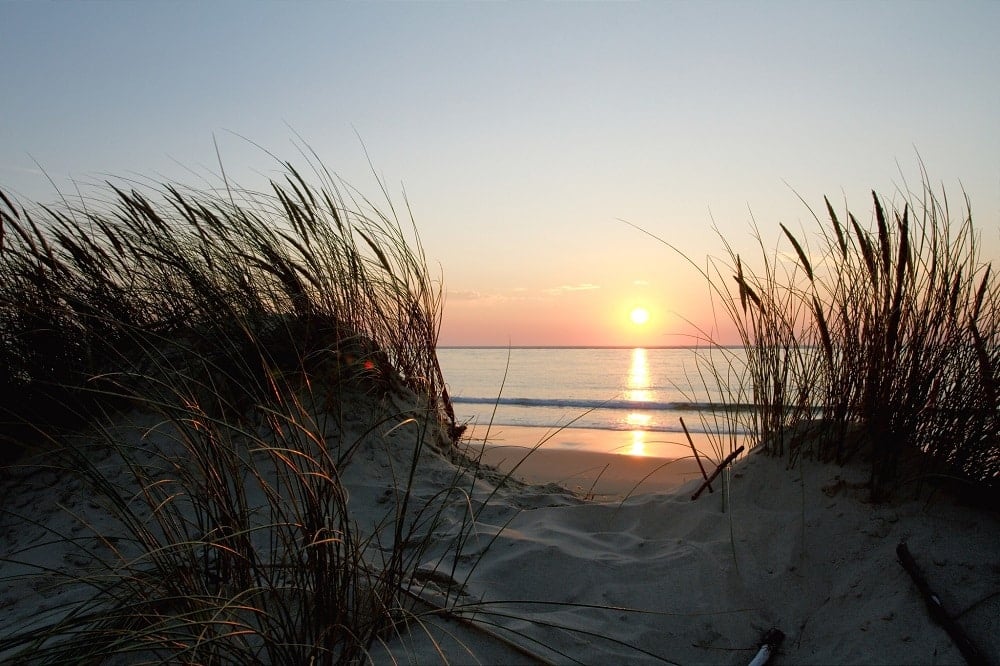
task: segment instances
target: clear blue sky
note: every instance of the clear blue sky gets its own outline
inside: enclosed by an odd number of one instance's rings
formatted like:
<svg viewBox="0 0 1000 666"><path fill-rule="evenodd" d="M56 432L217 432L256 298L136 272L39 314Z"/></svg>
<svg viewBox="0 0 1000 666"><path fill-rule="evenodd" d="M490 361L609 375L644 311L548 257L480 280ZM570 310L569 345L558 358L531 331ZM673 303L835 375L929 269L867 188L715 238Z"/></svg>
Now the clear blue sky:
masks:
<svg viewBox="0 0 1000 666"><path fill-rule="evenodd" d="M868 218L870 188L891 196L904 180L919 185L917 154L957 201L964 186L989 253L1000 246L1000 2L839 2L502 4L187 2L46 3L0 1L0 187L28 199L52 199L52 189L38 171L36 160L62 189L115 174L193 180L187 170L216 170L214 134L230 176L249 186L275 167L262 152L229 133L244 135L295 162L294 129L342 177L372 197L378 195L358 136L397 197L405 186L430 261L441 266L448 291L443 342L503 344L678 344L684 317L701 320L707 293L672 254L616 220L624 218L668 238L697 260L722 252L712 222L738 247L748 239L751 211L764 233L810 221L795 192L819 207L824 193ZM632 305L645 305L654 316L641 330L623 323Z"/></svg>

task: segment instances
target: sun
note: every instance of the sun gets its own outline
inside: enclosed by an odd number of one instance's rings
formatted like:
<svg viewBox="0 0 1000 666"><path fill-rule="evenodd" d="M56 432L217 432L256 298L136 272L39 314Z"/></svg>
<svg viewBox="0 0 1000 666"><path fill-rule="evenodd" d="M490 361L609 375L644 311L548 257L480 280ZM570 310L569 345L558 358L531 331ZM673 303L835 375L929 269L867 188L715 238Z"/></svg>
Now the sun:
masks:
<svg viewBox="0 0 1000 666"><path fill-rule="evenodd" d="M649 319L649 314L648 310L642 307L637 307L632 309L629 316L632 323L638 326L641 326L647 323Z"/></svg>

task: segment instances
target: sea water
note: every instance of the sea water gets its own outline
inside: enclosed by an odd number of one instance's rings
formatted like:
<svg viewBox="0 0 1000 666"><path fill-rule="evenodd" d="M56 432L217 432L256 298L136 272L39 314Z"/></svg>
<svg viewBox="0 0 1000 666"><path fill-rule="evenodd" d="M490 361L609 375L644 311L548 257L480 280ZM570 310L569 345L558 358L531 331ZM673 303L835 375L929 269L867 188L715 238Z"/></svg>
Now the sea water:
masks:
<svg viewBox="0 0 1000 666"><path fill-rule="evenodd" d="M458 421L476 426L523 426L548 429L570 427L614 432L657 433L682 433L681 419L691 433L742 433L750 405L745 373L745 354L741 348L464 348L446 347L437 351Z"/></svg>

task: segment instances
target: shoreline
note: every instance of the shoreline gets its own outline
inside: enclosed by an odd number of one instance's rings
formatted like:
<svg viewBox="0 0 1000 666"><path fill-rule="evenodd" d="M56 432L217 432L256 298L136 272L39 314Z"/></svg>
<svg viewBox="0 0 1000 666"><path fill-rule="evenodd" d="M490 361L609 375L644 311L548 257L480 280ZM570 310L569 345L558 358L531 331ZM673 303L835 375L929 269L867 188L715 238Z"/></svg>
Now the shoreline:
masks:
<svg viewBox="0 0 1000 666"><path fill-rule="evenodd" d="M526 483L534 485L557 484L579 495L598 501L620 500L632 495L671 491L695 479L701 480L701 474L693 457L670 459L646 456L642 457L595 452L509 446L487 446L480 450L468 450L468 456L477 457L483 463Z"/></svg>
<svg viewBox="0 0 1000 666"><path fill-rule="evenodd" d="M561 428L509 425L494 425L488 429L484 426L471 425L466 436L473 446L482 446L485 440L487 446L511 446L549 450L585 451L633 457L653 457L669 459L683 458L692 455L691 445L683 432L635 430L611 430L570 426ZM696 431L690 433L691 440L701 456L716 456L718 436ZM745 443L746 435L731 435L739 444ZM721 441L728 451L730 436L726 434Z"/></svg>
<svg viewBox="0 0 1000 666"><path fill-rule="evenodd" d="M582 428L564 428L560 430L521 426L494 426L487 435L485 429L473 432L472 439L462 447L465 454L527 483L540 484L556 483L578 494L597 500L621 499L630 495L671 491L693 480L703 477L684 433L636 431L612 431ZM690 433L708 474L714 470L720 456L714 451L718 444L706 433ZM728 448L728 438L722 442Z"/></svg>

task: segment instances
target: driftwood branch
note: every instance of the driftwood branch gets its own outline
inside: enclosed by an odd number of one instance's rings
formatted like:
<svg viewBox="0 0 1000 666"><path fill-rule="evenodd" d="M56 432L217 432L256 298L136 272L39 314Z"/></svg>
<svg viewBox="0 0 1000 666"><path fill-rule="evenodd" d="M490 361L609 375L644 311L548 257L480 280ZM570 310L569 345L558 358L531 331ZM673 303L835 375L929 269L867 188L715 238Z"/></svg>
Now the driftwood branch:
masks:
<svg viewBox="0 0 1000 666"><path fill-rule="evenodd" d="M701 471L703 478L708 485L708 489L710 493L715 493L709 482L709 478L703 465L699 454L690 435L685 423L684 423L683 418L678 418L692 450L696 461Z"/></svg>
<svg viewBox="0 0 1000 666"><path fill-rule="evenodd" d="M906 543L902 541L897 547L896 552L898 559L913 580L920 592L927 606L932 619L943 627L970 666L987 666L986 660L961 628L946 612L940 599L931 589L926 579L910 553Z"/></svg>
<svg viewBox="0 0 1000 666"><path fill-rule="evenodd" d="M745 449L742 445L728 455L716 468L714 472L707 478L693 495L692 497L692 501L696 500L705 489L710 486L710 483Z"/></svg>

